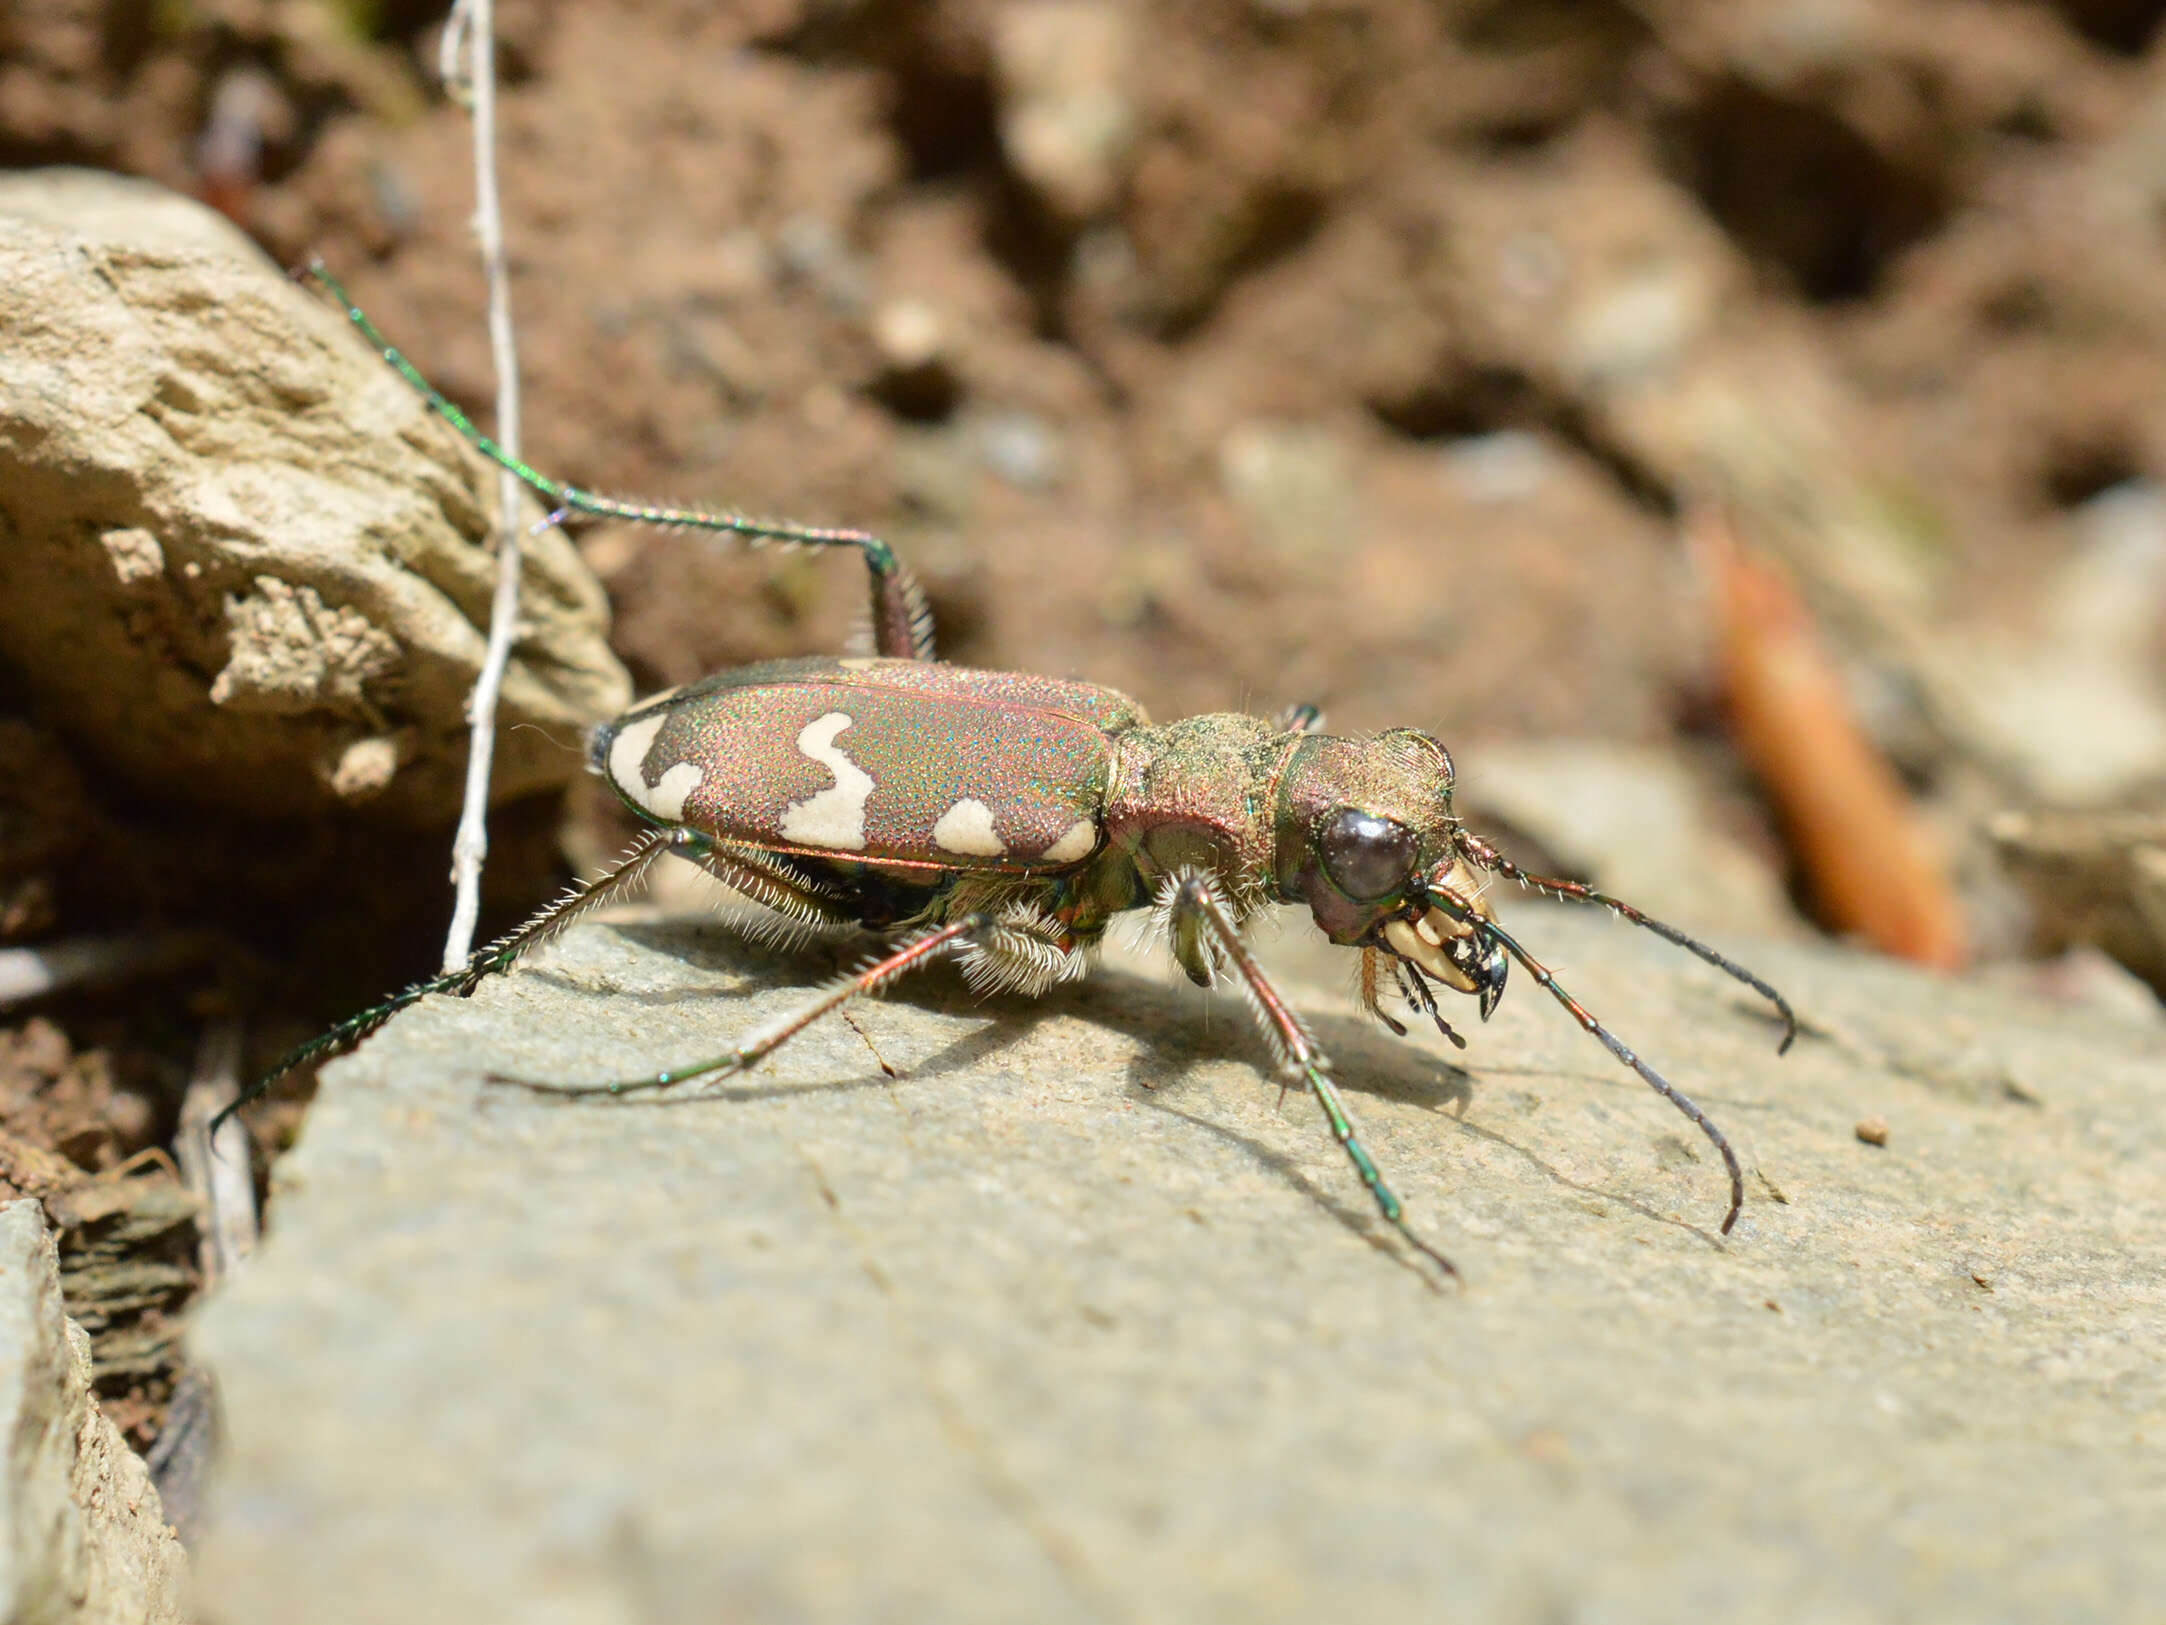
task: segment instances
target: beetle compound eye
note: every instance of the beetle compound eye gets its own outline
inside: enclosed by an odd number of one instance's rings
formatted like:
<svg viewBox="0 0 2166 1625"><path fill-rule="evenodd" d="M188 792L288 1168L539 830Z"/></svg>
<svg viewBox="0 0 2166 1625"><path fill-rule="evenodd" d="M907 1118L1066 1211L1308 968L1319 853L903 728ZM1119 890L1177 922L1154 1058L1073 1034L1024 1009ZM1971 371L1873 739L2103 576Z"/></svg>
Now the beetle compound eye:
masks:
<svg viewBox="0 0 2166 1625"><path fill-rule="evenodd" d="M1319 846L1324 870L1334 885L1351 898L1366 901L1382 898L1401 888L1412 872L1418 845L1412 831L1393 820L1353 808L1341 808L1326 821L1320 833Z"/></svg>

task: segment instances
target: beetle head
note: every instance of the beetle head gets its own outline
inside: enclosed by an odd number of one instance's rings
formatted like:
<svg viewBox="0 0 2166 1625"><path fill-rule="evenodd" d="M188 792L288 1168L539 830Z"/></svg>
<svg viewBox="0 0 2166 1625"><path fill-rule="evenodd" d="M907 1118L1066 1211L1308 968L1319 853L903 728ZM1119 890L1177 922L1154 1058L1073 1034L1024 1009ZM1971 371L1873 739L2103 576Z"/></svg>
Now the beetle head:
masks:
<svg viewBox="0 0 2166 1625"><path fill-rule="evenodd" d="M1365 738L1306 737L1294 747L1281 778L1279 796L1279 890L1286 900L1307 903L1317 926L1336 944L1383 948L1450 987L1477 996L1485 1020L1502 992L1509 962L1501 942L1481 925L1495 917L1458 839L1460 823L1451 810L1452 762L1442 743L1416 730L1400 729Z"/></svg>

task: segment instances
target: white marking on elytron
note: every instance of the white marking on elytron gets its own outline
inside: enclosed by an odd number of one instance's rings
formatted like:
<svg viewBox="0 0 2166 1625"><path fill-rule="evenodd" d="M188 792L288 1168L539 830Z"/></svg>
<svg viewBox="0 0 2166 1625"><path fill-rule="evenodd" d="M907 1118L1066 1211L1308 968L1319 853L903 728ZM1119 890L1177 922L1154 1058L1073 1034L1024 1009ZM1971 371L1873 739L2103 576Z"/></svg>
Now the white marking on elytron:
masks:
<svg viewBox="0 0 2166 1625"><path fill-rule="evenodd" d="M1057 864L1077 861L1088 855L1096 845L1097 832L1092 822L1086 819L1077 821L1040 855L1040 861Z"/></svg>
<svg viewBox="0 0 2166 1625"><path fill-rule="evenodd" d="M836 746L835 740L855 719L837 710L823 715L802 728L796 742L800 752L835 774L836 784L786 808L777 828L785 840L836 850L862 850L865 846L865 815L867 802L876 782Z"/></svg>
<svg viewBox="0 0 2166 1625"><path fill-rule="evenodd" d="M695 763L678 762L667 769L657 784L647 784L643 765L656 737L667 720L667 712L658 712L623 728L612 742L609 755L609 773L622 792L664 822L680 822L687 797L700 785L705 771Z"/></svg>
<svg viewBox="0 0 2166 1625"><path fill-rule="evenodd" d="M1005 855L1007 849L994 830L990 806L979 800L966 797L948 808L934 824L931 833L934 844L943 850L957 854L994 857Z"/></svg>

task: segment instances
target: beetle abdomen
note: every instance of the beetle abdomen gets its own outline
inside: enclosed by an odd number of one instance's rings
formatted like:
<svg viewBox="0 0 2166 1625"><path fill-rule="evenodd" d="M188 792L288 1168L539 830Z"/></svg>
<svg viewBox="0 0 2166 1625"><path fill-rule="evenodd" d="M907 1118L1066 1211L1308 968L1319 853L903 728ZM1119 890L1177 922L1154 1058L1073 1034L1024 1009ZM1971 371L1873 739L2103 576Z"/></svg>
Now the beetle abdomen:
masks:
<svg viewBox="0 0 2166 1625"><path fill-rule="evenodd" d="M1111 763L1111 736L1142 720L1139 708L1118 693L1089 685L910 661L814 659L768 663L726 672L644 703L595 735L592 757L628 804L656 822L689 826L721 840L764 849L903 866L1034 871L1079 864L1096 849Z"/></svg>

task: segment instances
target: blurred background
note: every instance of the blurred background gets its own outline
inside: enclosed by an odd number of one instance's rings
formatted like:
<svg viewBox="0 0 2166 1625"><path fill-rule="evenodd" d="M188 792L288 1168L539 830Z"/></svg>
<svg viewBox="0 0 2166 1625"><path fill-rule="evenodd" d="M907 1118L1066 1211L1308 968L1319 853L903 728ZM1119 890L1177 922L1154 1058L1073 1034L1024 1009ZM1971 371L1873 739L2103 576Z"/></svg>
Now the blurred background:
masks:
<svg viewBox="0 0 2166 1625"><path fill-rule="evenodd" d="M1084 677L1131 691L1157 716L1317 701L1335 729L1420 725L1453 746L1466 810L1519 855L1731 940L1820 932L2064 998L2142 1007L2166 977L2166 4L2153 0L745 0L500 0L502 175L530 459L581 486L879 529L918 567L952 660ZM451 814L244 820L146 789L57 722L35 675L0 649L0 948L51 968L88 937L167 929L211 947L120 992L10 997L0 1032L0 1114L9 1135L103 1171L164 1142L203 1021L238 1013L259 1055L434 965ZM0 12L0 166L81 165L144 177L215 206L283 265L320 253L399 346L485 423L493 391L471 217L470 124L433 77L445 6L412 0L14 0ZM601 525L576 537L613 610L612 645L641 691L756 658L839 648L863 602L855 566ZM500 823L492 906L511 919L626 833L561 738L568 792L525 797ZM108 1393L150 1435L187 1262Z"/></svg>

